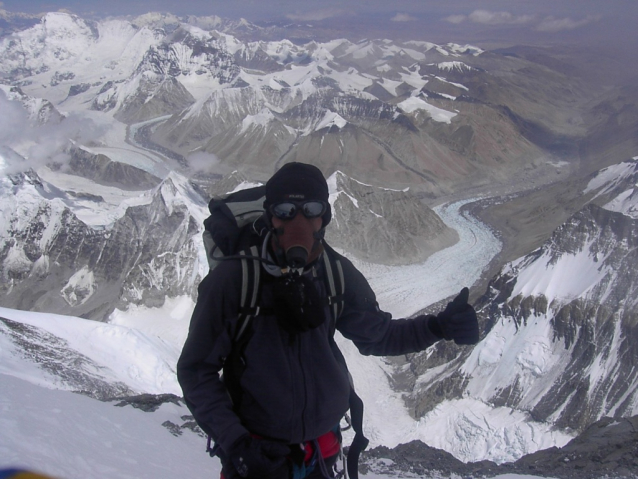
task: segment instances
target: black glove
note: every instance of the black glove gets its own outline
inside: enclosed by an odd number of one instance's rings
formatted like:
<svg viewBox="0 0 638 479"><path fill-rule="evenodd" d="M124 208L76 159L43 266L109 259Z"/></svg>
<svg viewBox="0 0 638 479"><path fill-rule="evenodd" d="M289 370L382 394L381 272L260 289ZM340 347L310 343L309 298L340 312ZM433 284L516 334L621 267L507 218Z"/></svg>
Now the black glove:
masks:
<svg viewBox="0 0 638 479"><path fill-rule="evenodd" d="M284 444L277 442L263 439L255 438L247 434L238 439L231 447L228 453L228 457L241 477L255 479L287 479L289 476L289 469L287 457L290 453L290 447Z"/></svg>
<svg viewBox="0 0 638 479"><path fill-rule="evenodd" d="M428 326L433 333L446 340L454 340L455 344L466 345L476 344L479 339L479 331L476 313L473 307L468 303L469 295L469 290L466 286L455 299L447 305L446 309L435 317L431 317L428 322Z"/></svg>

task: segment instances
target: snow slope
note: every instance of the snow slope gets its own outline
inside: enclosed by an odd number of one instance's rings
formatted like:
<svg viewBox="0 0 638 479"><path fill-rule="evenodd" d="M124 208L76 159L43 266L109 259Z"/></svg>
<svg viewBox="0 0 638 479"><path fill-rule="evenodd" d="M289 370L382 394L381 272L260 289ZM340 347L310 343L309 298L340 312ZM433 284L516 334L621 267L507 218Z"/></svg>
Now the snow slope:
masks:
<svg viewBox="0 0 638 479"><path fill-rule="evenodd" d="M174 424L184 423L183 416L189 413L184 406L169 403L163 405L155 412L144 412L130 406L116 407L117 402L102 402L80 395L35 384L42 380L42 372L33 368L25 379L0 371L0 431L0 468L20 467L48 474L61 479L173 479L177 477L218 477L220 469L219 460L211 459L205 452L205 438L187 430L178 436L172 435L168 429L161 426L167 421ZM373 474L361 474L362 479L377 479L408 476L384 476ZM495 479L531 479L536 476L504 475ZM6 358L7 351L4 344L0 342L0 353ZM27 371L23 362L22 371Z"/></svg>
<svg viewBox="0 0 638 479"><path fill-rule="evenodd" d="M166 420L179 424L181 415L187 414L187 408L165 403L155 413L147 413L129 406L120 407L66 391L47 389L7 374L0 374L0 431L0 467L20 467L42 472L63 479L151 479L187 477L218 477L219 463L205 453L205 439L190 432L177 438L161 425Z"/></svg>
<svg viewBox="0 0 638 479"><path fill-rule="evenodd" d="M0 316L43 330L65 342L68 348L79 353L102 367L94 373L109 382L122 382L138 393L169 393L181 395L181 391L175 377L175 367L180 350L175 343L171 343L155 335L150 335L133 328L70 317L51 314L36 313L0 308ZM1 354L0 372L33 381L51 388L67 388L52 374L38 375L35 379L24 373L21 366L25 353L17 349L14 344L8 341L6 335L1 335L0 340L2 345Z"/></svg>

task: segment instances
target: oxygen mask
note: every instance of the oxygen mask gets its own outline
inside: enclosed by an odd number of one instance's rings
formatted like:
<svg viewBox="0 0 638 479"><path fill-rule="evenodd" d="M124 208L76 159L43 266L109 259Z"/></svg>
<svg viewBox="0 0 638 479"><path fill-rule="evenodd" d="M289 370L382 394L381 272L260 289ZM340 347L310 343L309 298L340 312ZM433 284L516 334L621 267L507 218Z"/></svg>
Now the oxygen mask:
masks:
<svg viewBox="0 0 638 479"><path fill-rule="evenodd" d="M287 201L270 206L270 210L275 228L277 245L282 253L286 266L295 269L302 268L315 259L321 251L321 241L322 215L326 212L327 204L321 201L309 201L301 203Z"/></svg>

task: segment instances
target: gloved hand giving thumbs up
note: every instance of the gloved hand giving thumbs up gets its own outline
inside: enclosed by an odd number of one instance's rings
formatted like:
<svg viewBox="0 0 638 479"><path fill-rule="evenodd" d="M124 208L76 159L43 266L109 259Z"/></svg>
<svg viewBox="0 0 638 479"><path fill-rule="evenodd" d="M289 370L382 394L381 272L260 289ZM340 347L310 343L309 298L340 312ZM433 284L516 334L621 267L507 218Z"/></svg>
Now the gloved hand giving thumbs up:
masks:
<svg viewBox="0 0 638 479"><path fill-rule="evenodd" d="M466 345L476 344L479 339L479 331L476 313L473 307L468 303L469 295L469 290L466 286L455 299L448 304L444 311L429 319L428 326L433 333L446 340L454 340L455 344Z"/></svg>

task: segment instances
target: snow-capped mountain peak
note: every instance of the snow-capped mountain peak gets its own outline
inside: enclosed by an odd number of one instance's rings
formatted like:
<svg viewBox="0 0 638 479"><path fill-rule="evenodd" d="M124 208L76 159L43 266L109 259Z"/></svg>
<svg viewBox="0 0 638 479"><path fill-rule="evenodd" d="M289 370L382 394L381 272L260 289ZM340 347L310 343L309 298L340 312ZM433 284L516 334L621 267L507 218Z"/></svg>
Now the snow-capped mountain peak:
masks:
<svg viewBox="0 0 638 479"><path fill-rule="evenodd" d="M622 213L638 220L638 156L631 161L624 162L608 167L600 171L592 178L583 192L584 195L595 191L595 198L602 196L609 197L609 202L604 205L605 209Z"/></svg>

